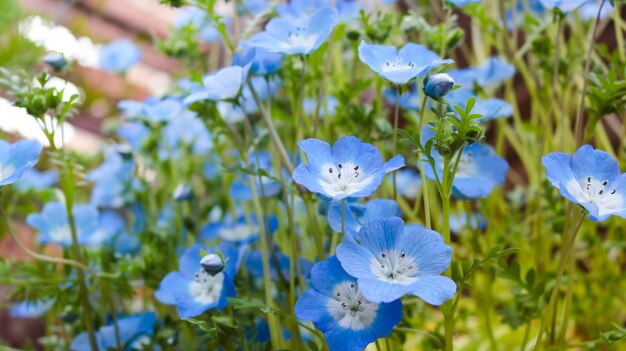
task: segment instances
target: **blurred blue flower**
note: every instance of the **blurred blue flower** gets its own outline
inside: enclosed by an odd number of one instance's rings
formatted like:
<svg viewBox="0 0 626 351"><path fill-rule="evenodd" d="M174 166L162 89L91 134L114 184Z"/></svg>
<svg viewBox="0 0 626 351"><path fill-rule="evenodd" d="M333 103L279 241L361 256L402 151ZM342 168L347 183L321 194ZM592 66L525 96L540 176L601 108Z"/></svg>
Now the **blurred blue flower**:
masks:
<svg viewBox="0 0 626 351"><path fill-rule="evenodd" d="M375 219L364 223L358 235L358 242L349 235L344 236L344 240L337 248L337 257L345 271L357 278L359 287L365 297L373 302L391 302L400 298L406 294L412 294L433 305L440 305L452 298L456 290L456 284L449 278L441 275L451 263L451 247L445 244L440 234L418 225L411 226L411 230L405 231L403 221L397 217Z"/></svg>
<svg viewBox="0 0 626 351"><path fill-rule="evenodd" d="M250 72L253 74L262 76L276 73L280 67L283 61L283 55L274 52L270 52L265 49L257 47L250 47L243 42L240 50L236 52L232 59L231 66L245 66L250 65Z"/></svg>
<svg viewBox="0 0 626 351"><path fill-rule="evenodd" d="M345 228L347 233L356 236L364 223L377 218L384 218L401 216L401 212L396 201L383 199L373 199L363 205L358 203L347 203L345 207ZM330 204L327 216L329 225L335 232L342 232L342 203L336 202Z"/></svg>
<svg viewBox="0 0 626 351"><path fill-rule="evenodd" d="M175 189L173 193L172 199L175 201L188 201L192 199L193 197L193 191L192 187L188 184L184 183L180 183Z"/></svg>
<svg viewBox="0 0 626 351"><path fill-rule="evenodd" d="M331 33L335 26L338 20L338 15L336 10L331 7L323 7L308 16L295 19L290 17L280 17L270 20L266 26L264 31L256 34L247 41L248 46L263 48L271 52L275 52L290 55L297 54L304 55L309 54L319 48Z"/></svg>
<svg viewBox="0 0 626 351"><path fill-rule="evenodd" d="M292 176L295 182L305 187L312 192L321 194L335 201L339 201L349 197L366 197L372 195L380 185L385 174L405 166L404 157L397 155L385 163L378 149L371 144L363 143L357 138L353 136L344 136L336 141L332 147L326 142L315 139L307 139L297 143L307 156L308 164L298 164Z"/></svg>
<svg viewBox="0 0 626 351"><path fill-rule="evenodd" d="M424 88L424 93L429 97L433 99L438 100L445 96L450 92L453 87L455 83L453 79L448 74L444 73L440 73L428 77L426 84Z"/></svg>
<svg viewBox="0 0 626 351"><path fill-rule="evenodd" d="M432 69L447 63L454 63L451 59L442 59L424 46L412 43L408 43L398 50L395 46L373 44L369 44L362 40L358 48L359 59L383 78L397 85L401 85L406 84L414 78L425 75Z"/></svg>
<svg viewBox="0 0 626 351"><path fill-rule="evenodd" d="M453 182L453 195L460 198L486 198L491 192L495 186L502 184L505 180L509 166L506 160L496 155L492 147L488 145L477 143L465 146L462 153ZM439 179L442 179L443 171L443 158L433 147L431 156L435 159L435 165ZM432 180L436 179L431 166L425 159L424 166L424 173L427 178ZM434 136L434 132L426 125L422 132L422 141L425 142Z"/></svg>
<svg viewBox="0 0 626 351"><path fill-rule="evenodd" d="M312 270L312 288L305 291L296 302L295 309L296 318L312 321L319 330L323 333L330 351L360 351L379 338L387 337L392 333L393 327L401 321L403 313L401 300L397 299L389 303L377 303L367 298L361 284L361 279L357 280L346 272L335 256L317 263Z"/></svg>
<svg viewBox="0 0 626 351"><path fill-rule="evenodd" d="M239 176L232 182L230 190L230 195L234 200L241 201L251 200L253 197L252 191L249 186L248 177L253 177L257 194L260 198L261 196L270 197L277 195L281 191L282 187L281 183L262 174L260 181L258 176L244 174ZM270 154L264 151L252 152L248 157L248 161L253 171L258 172L261 170L265 172L270 176L274 175L271 158Z"/></svg>
<svg viewBox="0 0 626 351"><path fill-rule="evenodd" d="M99 64L102 69L108 72L117 73L124 73L140 60L141 54L139 47L130 40L128 39L119 39L102 46L99 53Z"/></svg>
<svg viewBox="0 0 626 351"><path fill-rule="evenodd" d="M184 26L191 25L198 31L198 36L201 40L210 43L221 39L221 35L216 26L215 22L209 17L208 17L206 12L196 7L189 6L177 10L175 15L173 24L176 29Z"/></svg>
<svg viewBox="0 0 626 351"><path fill-rule="evenodd" d="M155 312L144 312L146 313L119 317L117 322L119 333L120 343L124 350L134 350L134 344L141 341L141 337L152 337L154 333L157 319ZM115 327L112 323L100 328L96 333L96 338L98 349L103 350L118 349ZM84 332L74 338L70 347L70 351L91 351L88 334Z"/></svg>
<svg viewBox="0 0 626 351"><path fill-rule="evenodd" d="M400 108L407 110L414 111L419 111L421 107L422 99L417 88L415 82L409 84L409 89L402 94L398 96L397 90L393 89L383 89L383 95L388 103L391 105L396 105L396 99L400 99L397 102Z"/></svg>
<svg viewBox="0 0 626 351"><path fill-rule="evenodd" d="M31 190L36 191L41 191L45 189L50 188L58 181L59 177L59 172L55 170L50 170L41 172L34 168L28 168L23 174L19 181L16 182L13 187L20 192L27 192Z"/></svg>
<svg viewBox="0 0 626 351"><path fill-rule="evenodd" d="M331 117L335 115L338 104L338 100L333 96L326 96L322 98L320 108L319 115L322 119L327 116ZM317 99L308 98L303 101L303 105L304 111L307 115L314 116L317 103Z"/></svg>
<svg viewBox="0 0 626 351"><path fill-rule="evenodd" d="M460 85L464 88L473 90L475 85L485 88L484 87L497 84L513 77L515 73L515 66L506 62L503 58L497 57L491 57L486 63L478 67L471 67L451 70L447 73L455 80L455 83Z"/></svg>
<svg viewBox="0 0 626 351"><path fill-rule="evenodd" d="M558 152L547 154L542 158L542 162L546 169L546 176L553 186L558 189L565 198L581 206L588 211L590 219L594 221L603 221L614 215L626 218L626 173L620 174L618 163L611 155L601 150L595 150L591 145L583 145L572 155Z"/></svg>
<svg viewBox="0 0 626 351"><path fill-rule="evenodd" d="M230 100L235 98L240 94L242 87L246 82L250 66L240 67L242 66L230 66L221 69L214 73L205 77L203 80L203 87L200 89L192 93L184 99L184 104L188 105L200 100L211 100L215 101L222 100Z"/></svg>
<svg viewBox="0 0 626 351"><path fill-rule="evenodd" d="M250 216L250 224L245 215L241 214L235 219L228 213L221 222L214 223L210 223L203 227L200 236L202 240L210 241L218 238L229 242L246 244L255 241L259 236L259 228L256 216ZM269 215L268 218L269 228L265 228L268 234L273 234L279 226L278 219L275 215Z"/></svg>
<svg viewBox="0 0 626 351"><path fill-rule="evenodd" d="M253 15L255 15L267 9L269 5L267 0L243 0L239 5L238 9L242 12L247 12Z"/></svg>
<svg viewBox="0 0 626 351"><path fill-rule="evenodd" d="M471 113L483 115L476 121L486 122L491 120L509 117L513 115L513 106L504 100L496 98L485 99L485 100L478 98L470 89L460 88L449 93L446 97L447 101L452 105L458 106L465 110L468 100L473 97L475 98L475 104ZM453 111L452 106L450 107Z"/></svg>
<svg viewBox="0 0 626 351"><path fill-rule="evenodd" d="M196 244L182 255L179 260L179 271L169 273L161 282L158 289L155 293L155 297L162 303L176 306L180 318L190 318L199 315L205 311L213 308L220 310L228 304L227 298L236 296L234 280L236 274L237 250L233 246L227 243L222 243L217 246L225 261L225 269L220 273L213 275L208 274L200 264L202 257L201 249L208 254L216 254L216 249L208 249Z"/></svg>
<svg viewBox="0 0 626 351"><path fill-rule="evenodd" d="M32 301L24 301L10 307L8 311L11 318L39 318L44 314L53 306L55 301L50 299L44 299L46 300Z"/></svg>
<svg viewBox="0 0 626 351"><path fill-rule="evenodd" d="M168 122L172 121L182 113L184 109L184 107L180 99L171 97L167 97L157 100L147 100L142 107L142 114L148 121L157 123Z"/></svg>
<svg viewBox="0 0 626 351"><path fill-rule="evenodd" d="M32 227L39 231L39 244L55 243L65 247L71 246L72 242L72 238L65 204L58 202L50 202L45 205L40 213L35 213L28 215L26 222ZM96 233L99 223L99 214L97 209L93 205L76 204L73 210L78 240L79 244L87 244Z"/></svg>
<svg viewBox="0 0 626 351"><path fill-rule="evenodd" d="M272 281L279 281L283 279L288 282L290 277L290 257L282 253L275 248L272 252L269 258L270 270L270 277ZM248 256L245 263L246 269L254 276L259 277L263 277L264 273L263 272L262 253L258 250L253 250ZM308 279L313 264L309 261L299 256L298 261L300 271L302 272L303 278Z"/></svg>
<svg viewBox="0 0 626 351"><path fill-rule="evenodd" d="M170 122L163 130L164 139L160 145L159 154L162 160L169 158L177 159L183 155L182 149L189 147L192 153L199 155L206 155L213 147L213 138L206 128L206 126L198 117L196 113L189 111L185 111Z"/></svg>
<svg viewBox="0 0 626 351"><path fill-rule="evenodd" d="M478 213L473 213L469 215L465 212L461 212L457 214L451 214L449 221L451 233L458 235L462 233L464 229L481 230L485 228L487 224L487 220L482 214Z"/></svg>
<svg viewBox="0 0 626 351"><path fill-rule="evenodd" d="M594 0L586 0L578 9L578 13L580 17L583 21L589 21L594 20L597 15L600 4ZM604 4L601 10L600 15L601 20L606 18L612 14L615 10L609 1L604 1Z"/></svg>
<svg viewBox="0 0 626 351"><path fill-rule="evenodd" d="M25 172L33 167L38 161L43 147L39 142L26 140L21 140L11 144L6 141L0 139L0 187L14 183L22 177Z"/></svg>
<svg viewBox="0 0 626 351"><path fill-rule="evenodd" d="M333 2L332 0L319 0L315 1L305 0L292 0L287 2L279 4L275 9L276 13L278 13L281 18L288 19L294 21L305 19L309 17L321 8L326 7L332 6Z"/></svg>
<svg viewBox="0 0 626 351"><path fill-rule="evenodd" d="M85 242L85 245L95 248L113 244L115 238L123 233L126 225L124 218L121 215L114 211L108 210L100 213L98 219L98 226L88 238Z"/></svg>
<svg viewBox="0 0 626 351"><path fill-rule="evenodd" d="M587 0L540 0L541 4L547 9L553 10L556 8L565 13L568 13L573 11L580 7L584 3L589 1ZM592 1L596 2L595 0Z"/></svg>
<svg viewBox="0 0 626 351"><path fill-rule="evenodd" d="M415 169L411 168L406 168L399 170L396 174L396 181L397 191L400 195L410 199L415 199L421 190L421 178L419 173Z"/></svg>
<svg viewBox="0 0 626 351"><path fill-rule="evenodd" d="M108 153L103 163L95 169L88 173L87 180L94 183L90 203L99 207L120 208L135 199L132 191L134 180L133 176L135 164L133 158L122 154L119 148L114 147Z"/></svg>
<svg viewBox="0 0 626 351"><path fill-rule="evenodd" d="M445 1L453 5L458 8L461 8L470 4L479 3L483 2L481 1L483 0L447 0Z"/></svg>
<svg viewBox="0 0 626 351"><path fill-rule="evenodd" d="M133 122L127 123L120 124L117 131L117 135L128 143L135 152L140 152L143 146L143 142L149 137L150 133L150 129L141 122Z"/></svg>

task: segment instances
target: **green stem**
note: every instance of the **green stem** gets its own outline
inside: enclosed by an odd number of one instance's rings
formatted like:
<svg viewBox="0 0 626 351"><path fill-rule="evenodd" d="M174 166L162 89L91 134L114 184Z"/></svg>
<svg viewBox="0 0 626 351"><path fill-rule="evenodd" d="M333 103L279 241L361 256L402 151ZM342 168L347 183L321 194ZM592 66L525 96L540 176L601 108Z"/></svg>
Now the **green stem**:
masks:
<svg viewBox="0 0 626 351"><path fill-rule="evenodd" d="M399 101L401 94L402 90L402 86L397 86L394 113L394 118L393 141L393 151L392 158L397 154L397 134L399 118ZM398 172L393 172L392 176L393 184L393 196L395 200L397 200L397 196L396 173Z"/></svg>
<svg viewBox="0 0 626 351"><path fill-rule="evenodd" d="M422 191L422 195L424 206L425 224L428 229L432 229L430 214L430 206L429 201L428 186L425 175L424 168L424 164L421 152L421 148L418 148L417 153L418 162L420 170L421 185ZM418 131L421 137L423 122L424 124L424 113L426 109L425 107L427 99L427 95L424 95L421 102L419 119L418 122ZM424 143L420 139L420 143Z"/></svg>

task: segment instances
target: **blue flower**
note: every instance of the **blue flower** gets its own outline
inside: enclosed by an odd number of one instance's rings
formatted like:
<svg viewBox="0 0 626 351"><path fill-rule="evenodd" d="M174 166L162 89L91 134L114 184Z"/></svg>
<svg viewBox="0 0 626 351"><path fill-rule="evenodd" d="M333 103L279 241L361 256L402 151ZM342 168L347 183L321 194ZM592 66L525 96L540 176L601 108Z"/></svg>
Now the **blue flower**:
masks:
<svg viewBox="0 0 626 351"><path fill-rule="evenodd" d="M291 1L277 5L275 10L279 14L281 18L283 18L295 21L302 19L305 19L315 13L319 8L325 7L332 6L332 0L319 0L315 1L305 0L291 0Z"/></svg>
<svg viewBox="0 0 626 351"><path fill-rule="evenodd" d="M436 232L417 225L406 231L402 220L396 217L375 219L364 223L358 235L358 242L348 234L337 248L337 257L345 271L358 279L358 286L366 298L375 302L390 302L398 299L407 294L412 294L433 305L440 305L451 298L456 291L456 285L450 278L439 275L449 267L451 260L451 248L443 242L442 237Z"/></svg>
<svg viewBox="0 0 626 351"><path fill-rule="evenodd" d="M552 10L556 8L565 13L571 12L577 9L589 0L540 0L541 4L546 8Z"/></svg>
<svg viewBox="0 0 626 351"><path fill-rule="evenodd" d="M307 156L308 164L299 164L293 173L292 177L295 182L305 187L310 191L327 197L334 201L339 201L349 197L366 197L372 195L381 183L385 174L405 166L405 160L401 155L397 155L385 163L378 149L371 144L363 143L357 138L353 136L344 136L336 141L332 147L326 142L315 139L307 139L297 143Z"/></svg>
<svg viewBox="0 0 626 351"><path fill-rule="evenodd" d="M399 95L396 89L387 89L383 90L383 95L388 103L395 106L397 98L399 100L397 102L400 108L407 110L415 111L419 111L421 107L422 99L417 88L415 83L410 83L409 86L410 87L403 95Z"/></svg>
<svg viewBox="0 0 626 351"><path fill-rule="evenodd" d="M263 11L268 8L268 0L243 0L241 4L239 4L239 10L243 12L243 11L247 11L251 14L255 15Z"/></svg>
<svg viewBox="0 0 626 351"><path fill-rule="evenodd" d="M179 28L184 26L191 25L198 31L198 35L201 40L209 43L221 39L221 35L216 26L215 22L207 16L206 12L195 7L189 6L180 9L176 12L173 23L175 28Z"/></svg>
<svg viewBox="0 0 626 351"><path fill-rule="evenodd" d="M453 195L463 198L485 198L490 194L494 187L504 182L509 166L506 160L496 155L495 152L491 146L483 144L477 143L465 146L462 153L453 182ZM443 159L433 147L431 156L434 158L436 168L439 179L442 179L443 173ZM431 166L425 159L424 166L424 173L427 178L432 180L436 179ZM434 136L434 132L427 126L423 128L422 137L423 143Z"/></svg>
<svg viewBox="0 0 626 351"><path fill-rule="evenodd" d="M442 59L424 46L412 43L407 43L399 50L394 46L371 44L361 41L358 51L359 59L382 77L397 85L403 85L415 78L427 74L430 70L443 64L452 63L451 59Z"/></svg>
<svg viewBox="0 0 626 351"><path fill-rule="evenodd" d="M491 57L486 63L478 67L471 67L451 70L447 73L454 79L456 83L467 89L473 89L475 85L483 87L494 85L509 79L515 75L515 67L499 57Z"/></svg>
<svg viewBox="0 0 626 351"><path fill-rule="evenodd" d="M237 52L233 57L231 65L236 66L245 66L250 64L250 72L253 74L262 76L276 73L282 64L283 59L283 55L274 52L270 52L263 48L249 47L245 42L241 44L242 49Z"/></svg>
<svg viewBox="0 0 626 351"><path fill-rule="evenodd" d="M481 1L483 0L447 0L445 1L453 5L458 8L461 8L470 4L479 3L483 2Z"/></svg>
<svg viewBox="0 0 626 351"><path fill-rule="evenodd" d="M400 170L396 173L396 179L397 191L400 195L410 199L415 199L421 190L421 178L419 173L415 169L409 168L404 169Z"/></svg>
<svg viewBox="0 0 626 351"><path fill-rule="evenodd" d="M610 154L600 150L596 150L589 145L583 145L572 155L558 152L547 154L542 158L542 162L546 169L546 176L553 186L558 189L564 197L586 209L589 213L589 218L595 221L603 221L613 215L626 218L626 173L620 174L618 163Z"/></svg>
<svg viewBox="0 0 626 351"><path fill-rule="evenodd" d="M11 318L36 318L40 317L45 313L53 306L55 301L52 299L45 299L47 300L31 301L24 301L13 306L9 308L8 312Z"/></svg>
<svg viewBox="0 0 626 351"><path fill-rule="evenodd" d="M274 249L271 254L269 261L270 265L270 277L272 281L279 281L282 279L289 282L290 274L290 257L278 251L278 249ZM264 275L263 271L262 254L259 250L253 250L248 256L245 264L247 269L253 276L260 277ZM298 260L299 268L304 278L308 278L311 270L312 264L310 261L300 257Z"/></svg>
<svg viewBox="0 0 626 351"><path fill-rule="evenodd" d="M588 0L578 8L578 13L580 17L583 21L589 21L594 20L597 15L599 3L594 0ZM600 19L604 19L612 14L615 10L615 9L610 2L605 1L600 14Z"/></svg>
<svg viewBox="0 0 626 351"><path fill-rule="evenodd" d="M211 100L215 101L224 100L229 100L233 99L239 95L243 86L246 82L250 66L240 67L242 66L228 66L230 67L223 68L203 79L203 88L196 91L184 99L184 104L188 105L200 100Z"/></svg>
<svg viewBox="0 0 626 351"><path fill-rule="evenodd" d="M455 83L453 79L449 75L445 73L440 73L428 77L426 84L424 88L424 93L429 97L433 99L438 100L445 96L450 92L453 87Z"/></svg>
<svg viewBox="0 0 626 351"><path fill-rule="evenodd" d="M331 7L322 7L314 13L303 18L297 19L280 17L270 20L266 26L264 31L256 34L247 41L248 46L263 48L270 52L275 52L290 55L296 54L305 55L317 50L332 32L338 20L338 15L336 10Z"/></svg>
<svg viewBox="0 0 626 351"><path fill-rule="evenodd" d="M235 179L231 184L230 195L234 200L242 201L251 200L253 197L252 191L249 186L248 177L253 177L257 194L260 197L271 197L280 193L282 186L280 182L264 175L262 175L260 181L258 176L244 174ZM269 176L273 176L274 172L272 168L272 162L270 154L264 151L260 151L249 154L248 161L254 171L264 170Z"/></svg>
<svg viewBox="0 0 626 351"><path fill-rule="evenodd" d="M121 73L125 72L138 62L140 59L141 53L139 48L129 39L118 39L101 47L100 51L99 64L102 69L109 72L117 73Z"/></svg>
<svg viewBox="0 0 626 351"><path fill-rule="evenodd" d="M124 218L119 214L113 211L109 210L100 213L98 219L98 225L97 227L85 242L85 245L95 248L113 244L116 237L123 234L126 224Z"/></svg>
<svg viewBox="0 0 626 351"><path fill-rule="evenodd" d="M5 141L0 139L0 187L11 184L20 179L25 172L33 167L38 161L43 147L39 142L23 140L11 144Z"/></svg>
<svg viewBox="0 0 626 351"><path fill-rule="evenodd" d="M331 117L336 114L337 107L339 102L334 96L325 96L321 102L319 114L322 118L327 116ZM304 111L308 116L314 116L317 103L317 99L312 99L308 98L303 101L303 105Z"/></svg>
<svg viewBox="0 0 626 351"><path fill-rule="evenodd" d="M259 228L257 218L254 216L251 217L251 223L248 222L247 217L243 214L240 215L235 219L228 213L221 222L214 223L210 223L203 227L200 236L201 239L209 241L219 238L223 240L235 243L249 243L255 241L259 236ZM269 234L274 233L278 227L278 218L273 215L268 215L269 228L266 228Z"/></svg>
<svg viewBox="0 0 626 351"><path fill-rule="evenodd" d="M172 121L182 113L185 108L179 98L168 97L160 100L148 100L142 107L142 114L148 121L157 123L168 122Z"/></svg>
<svg viewBox="0 0 626 351"><path fill-rule="evenodd" d="M397 203L393 200L377 199L373 199L363 205L356 203L352 203L346 204L345 209L344 224L346 231L353 235L357 235L363 224L373 219L400 216L401 213ZM335 231L342 232L342 203L336 202L330 204L327 216L329 225Z"/></svg>
<svg viewBox="0 0 626 351"><path fill-rule="evenodd" d="M72 238L65 204L58 202L51 202L44 205L42 212L28 215L27 220L28 224L39 231L39 242L42 244L51 243L55 243L65 247L71 246L72 242ZM95 206L78 204L74 206L73 212L75 220L78 240L80 244L86 244L96 232L99 222L99 214Z"/></svg>
<svg viewBox="0 0 626 351"><path fill-rule="evenodd" d="M486 122L491 120L509 117L513 115L513 106L504 100L496 98L486 99L484 100L477 97L470 89L461 88L451 92L446 96L446 100L452 104L461 107L464 111L468 102L473 96L475 99L475 104L471 113L483 115L476 121Z"/></svg>
<svg viewBox="0 0 626 351"><path fill-rule="evenodd" d="M458 235L462 233L464 229L481 230L485 228L487 224L487 221L482 214L478 213L474 213L469 215L465 212L460 212L459 214L450 214L450 227L451 233Z"/></svg>
<svg viewBox="0 0 626 351"><path fill-rule="evenodd" d="M36 191L41 191L45 189L50 188L58 181L59 177L59 172L55 170L50 170L41 172L34 168L30 168L24 172L20 180L15 183L14 186L15 189L21 192L27 192L31 190Z"/></svg>
<svg viewBox="0 0 626 351"><path fill-rule="evenodd" d="M223 243L217 246L225 261L225 269L220 273L213 275L208 274L200 264L202 257L201 250L204 250L207 254L216 253L215 249L210 250L199 245L195 245L184 253L179 260L179 271L169 273L161 282L158 289L155 293L155 297L162 303L176 306L180 318L189 318L197 316L206 311L213 308L220 310L228 304L227 298L236 296L234 281L236 273L237 251L231 244Z"/></svg>
<svg viewBox="0 0 626 351"><path fill-rule="evenodd" d="M403 313L402 304L399 298L389 303L378 303L368 298L363 290L361 279L357 280L346 272L335 256L320 262L313 267L311 276L313 287L305 291L296 302L295 309L295 315L300 319L312 321L318 329L322 332L331 351L360 351L379 338L387 337L392 333L393 327L401 321Z"/></svg>
<svg viewBox="0 0 626 351"><path fill-rule="evenodd" d="M182 156L184 148L189 147L192 153L199 155L206 155L213 147L213 140L205 125L194 112L189 111L185 111L178 117L171 121L163 130L164 139L159 151L160 157L163 160L168 158L177 159Z"/></svg>
<svg viewBox="0 0 626 351"><path fill-rule="evenodd" d="M119 208L132 201L134 197L132 190L134 181L133 175L134 171L134 163L133 159L122 154L119 148L113 148L107 155L105 160L102 164L87 175L87 180L94 183L90 204L100 207Z"/></svg>
<svg viewBox="0 0 626 351"><path fill-rule="evenodd" d="M134 350L134 343L140 343L142 337L153 337L157 319L155 312L147 312L145 313L120 317L117 321L121 346L126 346L125 350ZM117 349L117 341L116 336L115 327L112 323L100 328L96 333L97 346L101 350ZM70 347L70 351L92 351L89 341L89 337L85 331L74 338Z"/></svg>
<svg viewBox="0 0 626 351"><path fill-rule="evenodd" d="M144 141L149 137L150 133L150 129L141 122L134 122L130 123L125 123L121 124L118 128L117 135L128 143L135 152L140 152L142 149Z"/></svg>

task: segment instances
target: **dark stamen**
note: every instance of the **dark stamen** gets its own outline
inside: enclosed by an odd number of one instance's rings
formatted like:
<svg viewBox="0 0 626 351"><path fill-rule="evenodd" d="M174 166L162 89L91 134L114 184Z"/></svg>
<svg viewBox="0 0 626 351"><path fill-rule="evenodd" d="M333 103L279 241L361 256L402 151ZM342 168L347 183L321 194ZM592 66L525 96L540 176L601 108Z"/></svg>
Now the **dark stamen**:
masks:
<svg viewBox="0 0 626 351"><path fill-rule="evenodd" d="M330 167L328 171L330 171L328 172L332 174L333 173L333 169L331 168Z"/></svg>

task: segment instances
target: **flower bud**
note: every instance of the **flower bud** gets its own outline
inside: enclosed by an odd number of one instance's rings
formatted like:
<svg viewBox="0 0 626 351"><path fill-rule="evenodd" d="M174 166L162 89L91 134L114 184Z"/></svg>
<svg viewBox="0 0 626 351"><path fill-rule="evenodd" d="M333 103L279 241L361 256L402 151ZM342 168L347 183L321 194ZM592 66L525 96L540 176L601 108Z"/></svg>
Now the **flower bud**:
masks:
<svg viewBox="0 0 626 351"><path fill-rule="evenodd" d="M454 85L454 81L452 77L445 73L440 73L428 77L424 89L426 95L433 99L438 100L447 95Z"/></svg>
<svg viewBox="0 0 626 351"><path fill-rule="evenodd" d="M190 200L192 197L192 191L191 187L187 184L179 184L174 191L173 198L176 201L183 201Z"/></svg>
<svg viewBox="0 0 626 351"><path fill-rule="evenodd" d="M224 263L221 257L216 254L208 254L201 259L200 263L203 268L207 273L211 275L215 275L223 271L224 267Z"/></svg>
<svg viewBox="0 0 626 351"><path fill-rule="evenodd" d="M42 61L52 67L56 72L61 71L67 66L68 62L68 61L62 54L53 52L54 53L49 53L44 56Z"/></svg>

